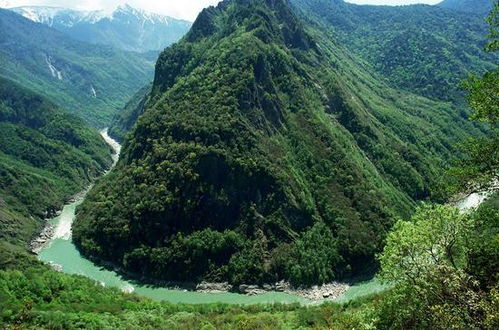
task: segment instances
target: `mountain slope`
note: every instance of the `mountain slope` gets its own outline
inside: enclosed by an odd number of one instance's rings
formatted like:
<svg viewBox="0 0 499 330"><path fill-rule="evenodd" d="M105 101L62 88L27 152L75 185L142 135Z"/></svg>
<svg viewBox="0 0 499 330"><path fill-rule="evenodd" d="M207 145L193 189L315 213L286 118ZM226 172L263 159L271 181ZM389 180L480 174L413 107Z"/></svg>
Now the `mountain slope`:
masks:
<svg viewBox="0 0 499 330"><path fill-rule="evenodd" d="M106 47L92 45L76 41L49 27L28 20L10 11L0 9L0 74L46 96L56 103L83 118L93 125L99 127L105 126L116 110L123 107L125 103L136 91L147 83L152 78L152 63L143 55L125 52Z"/></svg>
<svg viewBox="0 0 499 330"><path fill-rule="evenodd" d="M486 42L487 26L482 16L452 11L435 6L419 5L392 7L388 6L363 6L346 3L342 0L291 0L292 4L305 20L311 21L325 31L328 31L348 49L365 60L377 71L389 79L394 88L403 88L411 92L435 99L464 103L463 93L460 87L460 82L474 72L484 72L494 69L499 59L497 54L482 52Z"/></svg>
<svg viewBox="0 0 499 330"><path fill-rule="evenodd" d="M146 106L152 86L149 83L148 85L139 90L125 106L122 110L116 113L111 122L108 133L111 136L118 141L122 142L127 132L130 131L133 126L143 112Z"/></svg>
<svg viewBox="0 0 499 330"><path fill-rule="evenodd" d="M262 282L287 279L296 284L310 284L365 271L373 265L374 254L379 251L395 215L407 216L417 200L429 197L448 160L456 157L457 151L453 146L464 137L479 133L463 115L448 105L392 89L341 46L317 29L300 21L282 0L228 0L202 11L184 39L163 52L157 62L154 83L144 112L127 139L118 167L96 184L81 207L74 226L74 240L84 254L117 263L127 270L144 276L170 280L227 280L234 284Z"/></svg>
<svg viewBox="0 0 499 330"><path fill-rule="evenodd" d="M438 4L438 6L451 9L458 11L472 13L480 15L484 17L489 13L492 8L493 0L444 0Z"/></svg>
<svg viewBox="0 0 499 330"><path fill-rule="evenodd" d="M112 164L109 148L96 132L87 127L82 120L66 113L51 102L9 80L0 77L0 233L0 238L5 241L19 240L26 243L41 225L41 219L53 214L67 197L80 191Z"/></svg>
<svg viewBox="0 0 499 330"><path fill-rule="evenodd" d="M35 22L45 24L74 38L85 42L108 45L128 51L144 52L161 50L167 46L179 40L188 30L192 23L186 21L147 12L133 8L128 5L121 5L109 14L103 11L81 11L62 8L29 6L13 8L11 10Z"/></svg>

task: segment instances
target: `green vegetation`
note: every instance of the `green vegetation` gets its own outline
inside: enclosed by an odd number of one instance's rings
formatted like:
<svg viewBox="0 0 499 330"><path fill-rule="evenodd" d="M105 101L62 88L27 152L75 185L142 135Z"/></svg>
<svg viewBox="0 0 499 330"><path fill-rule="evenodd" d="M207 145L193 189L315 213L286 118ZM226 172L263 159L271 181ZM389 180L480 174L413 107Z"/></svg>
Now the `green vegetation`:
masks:
<svg viewBox="0 0 499 330"><path fill-rule="evenodd" d="M499 325L499 276L497 271L499 266L499 194L497 192L476 211L462 215L451 206L434 206L424 205L416 212L411 221L399 221L387 238L387 243L381 257L382 277L395 283L395 287L384 297L376 312L379 328L484 329L497 329ZM498 145L497 132L493 131L487 139L470 141L470 151L462 169L459 173L464 186L473 189L483 188L498 179ZM482 78L472 77L467 84L469 102L474 111L472 119L487 121L494 130L499 114L497 87L499 83L495 72L485 74ZM496 29L499 12L499 2L496 1L489 19L492 30ZM498 50L493 37L487 48L491 50ZM489 153L480 155L476 151L480 149Z"/></svg>
<svg viewBox="0 0 499 330"><path fill-rule="evenodd" d="M231 0L204 11L185 40L164 52L157 65L155 83L142 109L138 97L128 105L131 116L144 112L126 139L123 157L114 171L98 182L81 208L75 234L84 252L121 263L126 269L157 278L226 279L233 283L262 282L284 277L295 283L311 284L358 272L374 265L373 254L380 251L381 277L389 283L372 282L365 285L373 295L358 299L353 291L343 304L327 303L316 306L282 305L239 306L218 304L188 305L154 302L102 286L85 278L58 273L36 261L23 247L37 226L32 214L43 216L43 206L53 190L63 196L62 184L89 182L111 162L103 142L79 120L63 113L48 101L4 79L0 80L0 173L14 173L0 183L0 323L7 328L286 329L499 329L499 192L476 210L462 215L455 207L422 203L410 218L417 200L445 198L437 188L449 160L458 158L457 142L480 131L451 106L391 89L318 29L302 24L280 0ZM497 177L497 75L493 72L471 77L466 84L473 119L486 122L492 134L470 142L471 147L463 161L464 184L476 188ZM499 9L497 1L490 19L493 39ZM117 127L127 122L127 115L116 119ZM389 233L395 215L409 220L398 220ZM487 49L498 50L494 38Z"/></svg>
<svg viewBox="0 0 499 330"><path fill-rule="evenodd" d="M330 303L318 306L301 306L297 304L283 305L263 305L243 306L218 304L191 305L162 303L141 299L134 295L124 294L115 289L103 288L99 284L79 276L71 276L55 272L47 267L23 258L23 265L11 264L0 271L0 323L8 328L13 327L45 329L71 329L75 328L96 329L130 329L134 328L149 329L302 329L310 328L319 329L351 329L355 327L367 326L370 322L360 302L339 305ZM0 250L0 260L3 259Z"/></svg>
<svg viewBox="0 0 499 330"><path fill-rule="evenodd" d="M483 206L473 215L460 215L457 210L448 206L433 206L425 205L418 210L411 221L399 221L395 226L393 232L388 235L387 244L381 257L382 277L396 282L395 288L386 294L378 310L380 328L397 328L445 329L451 328L494 329L499 325L498 275L497 270L499 266L499 212L497 207Z"/></svg>
<svg viewBox="0 0 499 330"><path fill-rule="evenodd" d="M476 191L487 188L497 180L499 172L499 66L495 70L486 73L481 76L473 75L465 82L464 86L468 92L467 98L469 104L473 110L471 119L489 124L490 133L486 137L468 140L465 147L467 157L460 163L458 168L454 171L459 184L457 184L458 188ZM489 42L486 47L486 51L493 52L499 51L498 34L499 36L499 2L496 2L488 20L490 24Z"/></svg>
<svg viewBox="0 0 499 330"><path fill-rule="evenodd" d="M123 109L115 114L112 120L108 131L109 135L118 141L122 143L124 139L127 132L130 131L133 126L143 112L147 103L151 89L151 83L139 90L125 106Z"/></svg>
<svg viewBox="0 0 499 330"><path fill-rule="evenodd" d="M88 128L82 120L66 113L51 102L9 80L0 77L0 150L0 237L2 241L17 242L27 242L41 225L40 220L53 214L67 197L80 191L111 165L110 149L96 132Z"/></svg>
<svg viewBox="0 0 499 330"><path fill-rule="evenodd" d="M473 72L481 73L492 70L499 61L498 55L482 52L483 46L486 42L486 26L484 19L489 6L485 6L476 0L471 1L475 10L483 10L483 15L476 15L433 6L418 5L398 7L382 6L363 6L347 3L342 0L291 0L292 5L302 14L304 19L313 22L325 33L329 32L345 48L364 59L368 65L389 80L392 86L431 98L457 103L461 107L465 106L462 91L459 86L461 81Z"/></svg>
<svg viewBox="0 0 499 330"><path fill-rule="evenodd" d="M442 7L464 12L477 14L483 16L485 16L492 10L493 0L444 0L437 5Z"/></svg>
<svg viewBox="0 0 499 330"><path fill-rule="evenodd" d="M19 15L8 10L0 9L0 29L3 33L0 37L0 74L34 91L42 94L58 105L79 116L95 127L101 128L108 125L112 117L138 89L145 85L152 77L153 64L148 55L121 51L105 46L97 46L74 40L51 28L28 20Z"/></svg>
<svg viewBox="0 0 499 330"><path fill-rule="evenodd" d="M73 230L75 242L84 254L114 262L137 275L169 280L226 280L232 283L263 283L283 279L305 284L319 283L375 270L374 254L382 250L384 239L395 216L409 216L417 200L443 197L437 187L449 160L458 158L457 142L481 132L466 119L467 113L458 111L449 104L437 102L392 89L318 29L299 20L283 1L224 1L217 7L204 10L181 42L165 50L158 60L154 82L145 111L126 140L120 162L115 170L96 184L80 208ZM328 244L317 251L317 239Z"/></svg>

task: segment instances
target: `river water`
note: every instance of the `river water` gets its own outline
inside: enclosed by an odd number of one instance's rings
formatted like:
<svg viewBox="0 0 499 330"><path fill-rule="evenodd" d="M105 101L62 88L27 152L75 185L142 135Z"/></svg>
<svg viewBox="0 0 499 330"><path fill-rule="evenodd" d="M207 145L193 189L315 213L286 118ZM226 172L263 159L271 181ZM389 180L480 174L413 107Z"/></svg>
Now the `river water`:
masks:
<svg viewBox="0 0 499 330"><path fill-rule="evenodd" d="M75 208L82 203L84 196L80 196L76 201L65 205L60 215L48 221L56 228L53 238L38 254L40 260L57 265L61 271L65 273L82 275L99 282L103 285L118 288L125 292L134 292L140 295L156 300L168 301L174 303L207 303L216 302L240 304L273 303L287 303L296 302L306 304L311 302L301 297L281 292L271 292L252 296L233 293L203 293L181 290L174 290L137 283L125 279L115 272L102 268L80 255L72 241L71 228L75 215ZM335 300L340 301L346 301L356 297L376 292L383 290L384 286L376 280L373 280L351 286L345 294ZM480 193L470 195L455 204L463 211L476 207L486 198L486 194ZM115 150L113 157L114 164L118 159L121 146L107 134L107 130L102 130L101 134L106 142Z"/></svg>
<svg viewBox="0 0 499 330"><path fill-rule="evenodd" d="M309 303L306 299L293 295L281 292L270 292L263 294L251 296L233 293L203 293L181 290L172 290L133 282L125 279L115 272L102 268L80 255L72 241L71 228L75 215L75 208L82 203L84 196L80 196L76 201L65 205L60 215L48 221L55 227L55 234L49 243L37 254L40 260L57 265L60 270L65 273L82 275L99 282L103 285L118 288L126 292L133 292L157 300L162 300L177 303L204 303L217 302L243 304L270 303L278 302L283 303L297 302L302 303ZM102 130L101 134L104 139L114 150L113 161L117 162L121 146L107 134L107 130Z"/></svg>

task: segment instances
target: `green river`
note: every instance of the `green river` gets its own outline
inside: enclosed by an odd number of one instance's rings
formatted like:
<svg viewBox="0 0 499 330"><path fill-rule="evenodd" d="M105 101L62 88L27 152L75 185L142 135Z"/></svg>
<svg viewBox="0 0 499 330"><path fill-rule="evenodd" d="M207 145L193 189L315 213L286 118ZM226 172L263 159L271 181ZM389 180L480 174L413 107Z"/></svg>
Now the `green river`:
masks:
<svg viewBox="0 0 499 330"><path fill-rule="evenodd" d="M270 292L253 296L234 293L203 293L180 290L174 290L137 283L124 279L117 273L98 266L91 261L81 256L72 241L71 234L71 225L75 216L75 209L83 201L83 197L75 202L65 205L60 215L49 221L55 228L55 232L51 242L40 251L38 255L40 260L60 266L62 272L86 276L106 286L117 287L126 292L134 292L139 295L148 297L155 300L163 300L175 303L206 303L217 302L241 304L272 303L276 302L285 303L297 302L307 304L311 302L298 296L280 292ZM345 294L336 300L342 301L349 300L358 296L378 291L383 288L376 280L353 285Z"/></svg>
<svg viewBox="0 0 499 330"><path fill-rule="evenodd" d="M106 286L119 288L126 292L134 292L140 295L156 300L162 300L174 303L207 303L216 302L241 304L272 303L276 302L285 303L297 302L307 304L312 302L298 296L281 292L270 292L253 296L234 293L204 293L182 290L174 290L137 283L123 278L116 272L101 268L86 258L82 257L72 242L71 233L71 226L75 216L75 208L82 203L84 196L73 202L65 205L60 215L50 220L51 225L55 227L54 235L50 242L39 252L39 259L45 262L58 265L61 271L66 273L82 275L97 281ZM380 291L385 288L376 279L351 286L347 292L335 300L340 302L349 300L356 297ZM458 205L462 210L480 203L482 195L470 195ZM106 130L101 132L105 140L117 151L113 158L116 163L120 149L120 145L109 137Z"/></svg>

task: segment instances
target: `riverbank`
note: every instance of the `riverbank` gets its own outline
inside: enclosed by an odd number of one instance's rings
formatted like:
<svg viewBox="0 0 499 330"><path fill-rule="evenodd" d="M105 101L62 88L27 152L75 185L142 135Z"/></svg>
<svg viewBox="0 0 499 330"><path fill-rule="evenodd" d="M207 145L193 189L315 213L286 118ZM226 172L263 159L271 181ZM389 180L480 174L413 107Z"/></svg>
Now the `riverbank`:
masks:
<svg viewBox="0 0 499 330"><path fill-rule="evenodd" d="M61 216L64 206L61 209L55 210L44 220L45 224L41 231L31 241L28 246L30 251L37 254L49 244L51 240L57 237L56 229L50 222L50 220ZM108 127L100 131L101 136L106 143L111 147L113 151L111 154L112 164L108 170L104 172L104 175L110 171L117 163L121 150L121 145L108 135ZM92 183L83 190L71 196L65 200L64 205L74 203L77 201L82 200L92 186ZM70 222L66 222L69 228L60 228L59 231L64 232L63 235L70 235L72 221Z"/></svg>
<svg viewBox="0 0 499 330"><path fill-rule="evenodd" d="M119 265L94 258L88 258L89 261L107 271L115 273L132 284L138 284L160 289L207 294L239 294L249 296L254 296L263 295L271 293L283 293L302 298L312 302L335 299L341 296L351 288L350 284L341 282L333 282L307 287L303 286L295 287L288 282L283 280L273 283L260 285L250 284L232 285L227 282L211 282L203 281L199 283L189 282L162 281L144 277L134 273L123 270ZM123 291L129 292L133 285L123 287Z"/></svg>
<svg viewBox="0 0 499 330"><path fill-rule="evenodd" d="M334 282L321 285L315 285L311 287L294 287L288 282L280 281L273 284L265 284L261 286L242 284L238 286L233 286L226 282L224 283L216 283L202 282L196 286L195 291L203 293L212 293L235 292L248 295L253 295L264 294L270 292L282 292L293 295L298 296L311 301L318 301L326 299L335 299L344 294L350 287L350 285L346 283Z"/></svg>
<svg viewBox="0 0 499 330"><path fill-rule="evenodd" d="M44 226L40 232L32 239L28 246L30 251L37 254L42 250L57 236L57 232L66 232L65 228L57 228L51 223L52 219L56 218L61 217L63 212L64 206L60 209L55 211L51 217L44 219ZM69 197L64 203L64 205L70 204L83 199L85 195L91 187L89 184L84 190L77 193Z"/></svg>
<svg viewBox="0 0 499 330"><path fill-rule="evenodd" d="M83 275L107 286L119 287L123 292L133 292L156 300L169 301L173 303L201 303L220 302L240 304L269 303L300 303L304 304L317 303L327 300L340 300L348 296L350 292L357 292L353 295L361 295L365 292L371 292L384 289L380 284L370 285L373 281L351 284L336 282L310 287L294 287L285 281L257 286L245 284L236 286L225 283L179 283L152 281L135 274L124 273L117 265L107 264L97 260L90 260L82 256L73 244L71 237L71 228L77 206L84 200L86 190L70 198L71 203L67 204L57 217L50 220L35 247L39 254L39 259L47 262L55 269L66 273ZM113 167L118 160L120 148L119 144L107 135L107 130L100 131L104 139L114 149ZM470 206L477 207L484 199L474 199L475 196L468 196L459 207Z"/></svg>

